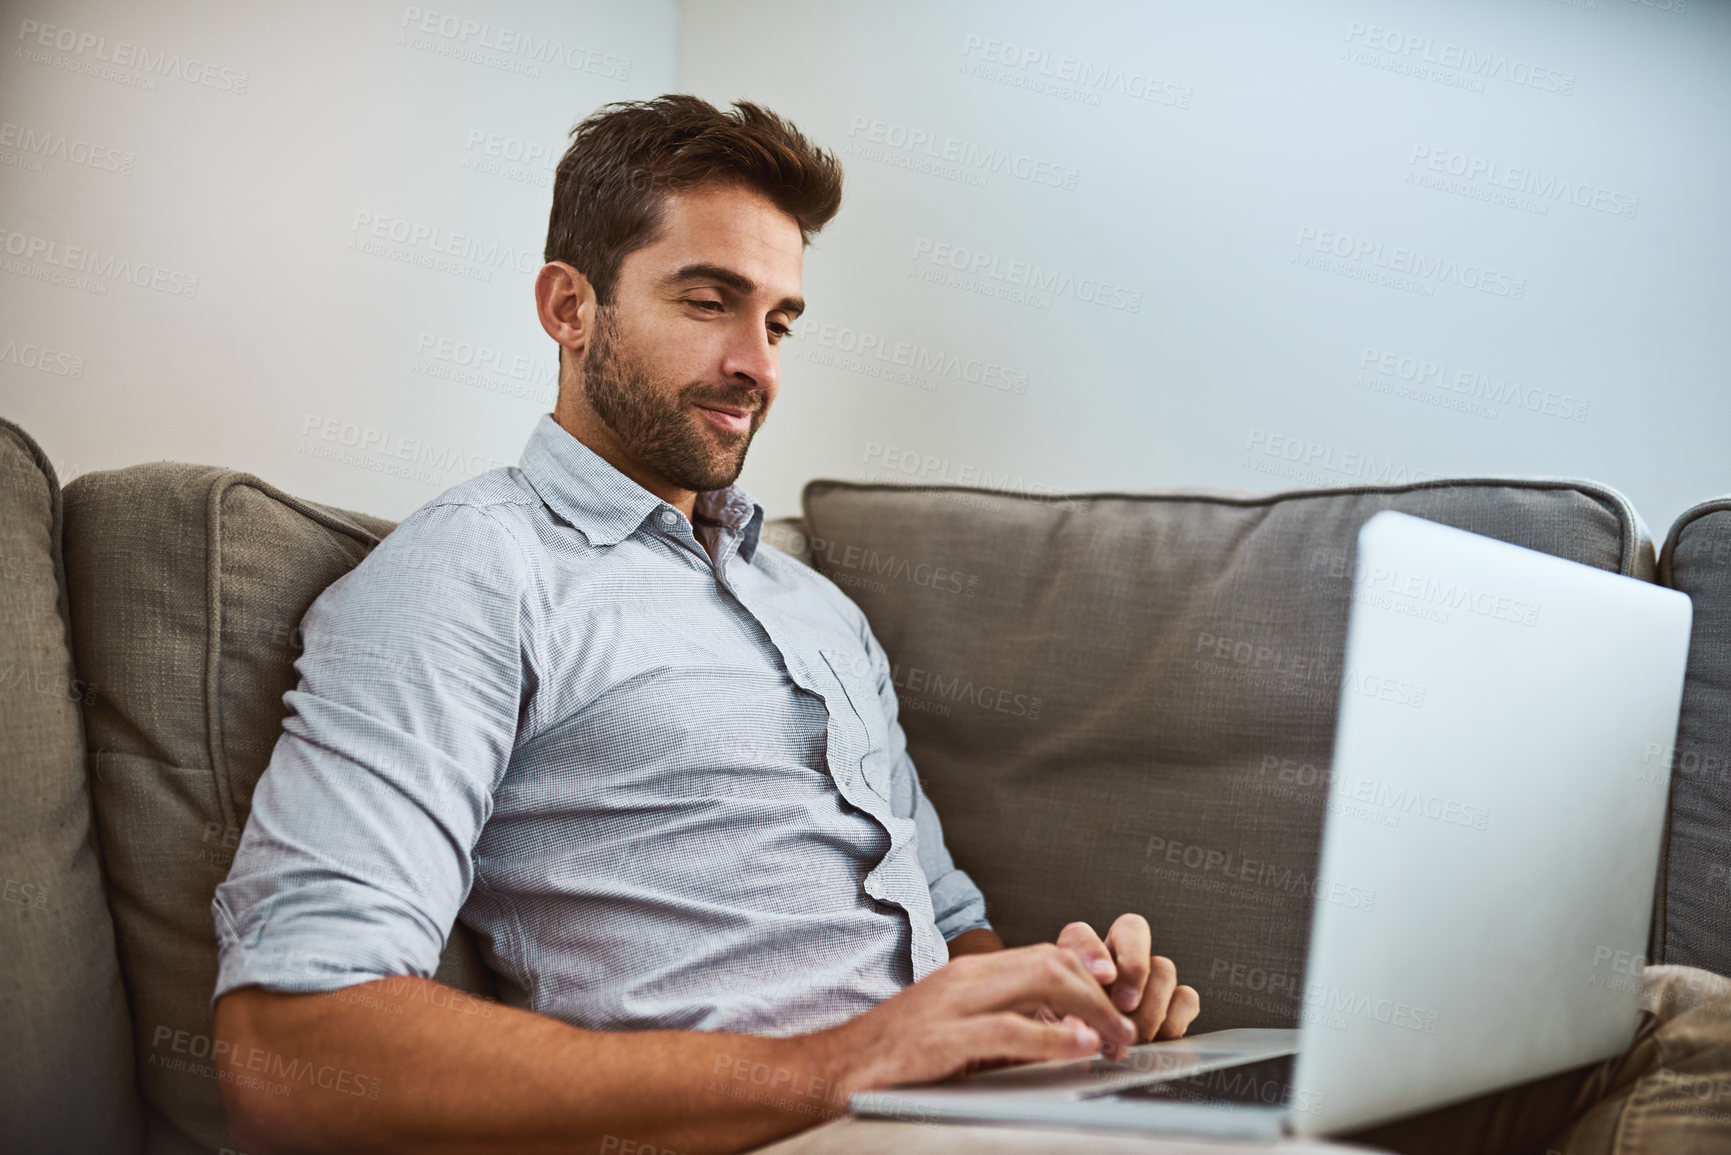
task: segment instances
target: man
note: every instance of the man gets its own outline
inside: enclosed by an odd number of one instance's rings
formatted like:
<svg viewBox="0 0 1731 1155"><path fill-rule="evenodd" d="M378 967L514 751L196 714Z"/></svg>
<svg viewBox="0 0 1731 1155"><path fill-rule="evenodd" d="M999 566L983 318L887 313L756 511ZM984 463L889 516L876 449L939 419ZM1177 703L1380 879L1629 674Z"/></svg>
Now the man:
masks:
<svg viewBox="0 0 1731 1155"><path fill-rule="evenodd" d="M222 953L216 992L218 1039L335 1072L327 1086L224 1081L233 1136L249 1150L569 1150L630 1142L689 1153L749 1148L836 1112L854 1090L943 1077L981 1063L1082 1056L1184 1031L1200 1009L1137 915L1122 916L1103 939L1078 922L1051 944L1004 951L973 882L953 864L906 752L887 660L858 609L828 581L759 541L764 512L733 482L779 388L778 345L799 313L802 249L840 206L840 168L788 124L748 103L728 115L691 96L607 108L578 126L558 170L545 265L534 286L540 321L562 350L559 404L535 429L520 463L458 485L415 512L307 612L298 685L229 876L212 902ZM475 1001L430 979L459 911L502 978L506 1006Z"/></svg>
<svg viewBox="0 0 1731 1155"><path fill-rule="evenodd" d="M212 902L221 949L215 1033L227 1052L320 1072L314 1085L247 1076L221 1084L234 1137L250 1151L605 1150L732 1151L763 1143L840 1109L853 1090L937 1079L982 1063L1081 1056L1184 1033L1200 1008L1135 914L1118 918L1104 940L1078 922L1048 945L1002 950L975 884L953 864L906 753L887 661L858 609L823 578L758 541L763 511L732 483L779 387L777 346L798 314L802 249L840 205L840 169L787 124L749 103L726 115L690 96L607 108L579 126L557 173L547 259L534 287L541 323L561 348L560 396L515 467L464 482L418 510L307 612L300 682L229 875ZM1608 1061L1380 1128L1363 1137L1404 1152L1645 1152L1672 1155L1724 1150L1731 1113L1731 982L1688 967L1647 968L1640 1025L1627 1052ZM474 1000L430 979L459 911L502 979L506 1006Z"/></svg>

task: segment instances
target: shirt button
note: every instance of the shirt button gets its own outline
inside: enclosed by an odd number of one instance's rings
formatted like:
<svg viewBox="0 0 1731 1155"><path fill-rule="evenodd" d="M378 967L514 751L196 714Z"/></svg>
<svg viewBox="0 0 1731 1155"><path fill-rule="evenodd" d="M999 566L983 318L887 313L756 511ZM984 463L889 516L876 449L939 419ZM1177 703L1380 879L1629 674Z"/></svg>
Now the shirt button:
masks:
<svg viewBox="0 0 1731 1155"><path fill-rule="evenodd" d="M671 527L677 523L679 516L674 510L663 510L660 515L660 519L664 525Z"/></svg>

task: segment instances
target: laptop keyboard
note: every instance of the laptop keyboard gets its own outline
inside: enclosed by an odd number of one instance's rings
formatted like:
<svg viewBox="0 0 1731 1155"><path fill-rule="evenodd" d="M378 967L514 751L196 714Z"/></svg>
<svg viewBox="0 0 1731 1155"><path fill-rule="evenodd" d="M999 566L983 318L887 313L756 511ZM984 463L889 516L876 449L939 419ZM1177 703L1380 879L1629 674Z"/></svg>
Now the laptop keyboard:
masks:
<svg viewBox="0 0 1731 1155"><path fill-rule="evenodd" d="M1256 1104L1268 1106L1290 1106L1292 1098L1291 1079L1295 1055L1288 1055L1212 1070L1193 1076L1137 1086L1112 1093L1109 1098L1135 1102L1146 1102L1155 1100L1218 1103Z"/></svg>

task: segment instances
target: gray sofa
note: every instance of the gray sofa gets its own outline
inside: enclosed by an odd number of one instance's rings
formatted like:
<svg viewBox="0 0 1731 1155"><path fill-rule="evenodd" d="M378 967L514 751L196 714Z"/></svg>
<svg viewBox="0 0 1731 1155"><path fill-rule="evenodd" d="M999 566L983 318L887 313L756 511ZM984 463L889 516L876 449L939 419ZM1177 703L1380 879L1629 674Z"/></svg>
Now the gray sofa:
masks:
<svg viewBox="0 0 1731 1155"><path fill-rule="evenodd" d="M1011 944L1050 938L1065 921L1141 910L1204 1004L1196 1029L1295 1025L1357 528L1375 510L1397 508L1692 594L1696 620L1651 955L1731 972L1731 499L1706 503L1678 520L1657 559L1634 511L1615 491L1588 482L1484 479L1248 497L1176 493L1030 497L979 490L812 482L801 519L773 523L765 538L829 575L863 607L894 663L907 740L958 861L983 886L995 924ZM227 468L156 463L81 476L62 493L44 457L21 429L0 421L0 701L0 771L7 785L0 913L0 1114L25 1151L201 1153L229 1152L208 1008L217 962L209 899L227 869L294 684L300 618L316 596L391 531L391 522L298 499ZM858 1151L978 1145L957 1129L839 1121L782 1144L787 1151ZM458 922L437 977L483 997L496 995L482 945ZM1125 1139L1104 1149L1180 1151L1190 1144ZM1069 1150L1068 1140L1016 1136L1017 1150Z"/></svg>

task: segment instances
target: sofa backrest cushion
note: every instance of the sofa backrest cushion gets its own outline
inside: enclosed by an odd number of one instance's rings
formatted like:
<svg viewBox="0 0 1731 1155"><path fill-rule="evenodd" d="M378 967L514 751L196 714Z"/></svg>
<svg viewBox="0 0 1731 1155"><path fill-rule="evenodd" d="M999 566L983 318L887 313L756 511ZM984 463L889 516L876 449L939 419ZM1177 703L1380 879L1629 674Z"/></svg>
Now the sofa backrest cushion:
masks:
<svg viewBox="0 0 1731 1155"><path fill-rule="evenodd" d="M860 604L891 660L908 744L957 862L983 889L994 925L1011 945L1052 939L1067 921L1083 919L1102 931L1125 911L1147 915L1156 947L1203 996L1197 1030L1296 1023L1313 895L1373 906L1375 888L1316 877L1357 530L1377 510L1395 509L1635 577L1652 577L1652 548L1626 500L1591 483L1484 480L1271 495L1115 494L1038 498L978 490L812 482L803 494L812 562ZM1395 597L1415 609L1464 614L1471 610Z"/></svg>
<svg viewBox="0 0 1731 1155"><path fill-rule="evenodd" d="M393 526L390 522L299 500L251 476L220 468L174 464L150 464L80 476L66 492L66 549L76 658L97 693L85 710L96 815L131 1005L139 1080L150 1116L148 1151L219 1150L229 1142L211 1051L217 944L210 907L215 887L225 876L286 713L282 695L295 686L300 620L319 592L359 562ZM470 934L459 925L450 939L439 979L489 997L496 994Z"/></svg>
<svg viewBox="0 0 1731 1155"><path fill-rule="evenodd" d="M760 540L781 550L808 566L813 564L804 517L784 517L765 520L760 532Z"/></svg>
<svg viewBox="0 0 1731 1155"><path fill-rule="evenodd" d="M1670 823L1666 859L1664 918L1655 959L1702 967L1720 974L1731 974L1731 497L1724 497L1687 510L1670 530L1660 556L1660 581L1691 596L1694 615L1682 714L1672 760Z"/></svg>
<svg viewBox="0 0 1731 1155"><path fill-rule="evenodd" d="M61 550L61 493L53 469L34 441L13 423L0 419L0 785L0 1007L0 1129L10 1150L104 1153L138 1151L140 1136L129 1021L92 827L79 699L92 691L73 669Z"/></svg>

